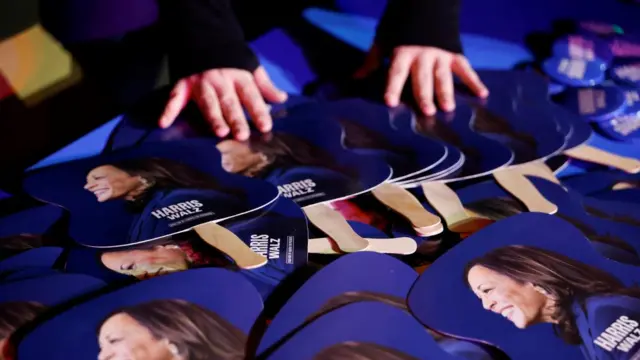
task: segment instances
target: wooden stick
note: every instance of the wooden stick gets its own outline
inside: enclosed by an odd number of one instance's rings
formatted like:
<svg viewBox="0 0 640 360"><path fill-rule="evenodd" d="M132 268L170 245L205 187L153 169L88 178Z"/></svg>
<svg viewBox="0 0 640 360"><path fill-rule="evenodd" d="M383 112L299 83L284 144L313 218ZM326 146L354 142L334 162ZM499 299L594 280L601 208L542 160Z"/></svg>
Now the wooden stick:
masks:
<svg viewBox="0 0 640 360"><path fill-rule="evenodd" d="M441 219L437 216L428 212L410 192L400 186L388 183L385 183L372 190L372 194L381 202L404 217L416 228L427 231L441 229ZM437 233L432 234L436 235Z"/></svg>
<svg viewBox="0 0 640 360"><path fill-rule="evenodd" d="M407 237L402 237L398 238L379 239L375 238L366 238L369 245L364 251L369 251L382 253L406 255L413 254L417 249L417 244L415 240ZM308 253L319 254L341 254L342 252L335 242L328 238L316 238L314 239L309 239L308 246Z"/></svg>
<svg viewBox="0 0 640 360"><path fill-rule="evenodd" d="M263 266L268 262L267 258L252 251L250 247L231 231L213 222L209 222L194 227L195 232L207 243L211 246L219 250L229 256L235 262L237 266L243 269L254 269Z"/></svg>
<svg viewBox="0 0 640 360"><path fill-rule="evenodd" d="M622 156L615 154L587 145L582 145L565 151L564 153L570 157L598 164L615 168L633 174L640 172L640 160Z"/></svg>
<svg viewBox="0 0 640 360"><path fill-rule="evenodd" d="M492 175L498 183L507 191L512 195L524 203L527 208L530 212L538 212L550 214L554 214L558 211L558 207L546 199L528 179L518 171L517 167L496 171Z"/></svg>
<svg viewBox="0 0 640 360"><path fill-rule="evenodd" d="M341 251L346 252L352 252L363 251L369 246L369 242L357 234L351 227L341 214L325 204L316 204L302 208L310 222L334 240L338 245Z"/></svg>

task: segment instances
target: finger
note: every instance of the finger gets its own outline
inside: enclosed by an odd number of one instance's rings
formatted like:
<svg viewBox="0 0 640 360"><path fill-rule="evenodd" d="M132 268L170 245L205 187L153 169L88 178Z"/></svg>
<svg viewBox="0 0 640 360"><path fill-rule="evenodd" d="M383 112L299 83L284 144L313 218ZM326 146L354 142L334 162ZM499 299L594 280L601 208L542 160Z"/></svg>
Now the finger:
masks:
<svg viewBox="0 0 640 360"><path fill-rule="evenodd" d="M461 56L457 56L452 64L452 69L455 74L460 77L463 83L467 86L478 96L483 98L489 95L489 91L483 83L477 74L473 69L465 57Z"/></svg>
<svg viewBox="0 0 640 360"><path fill-rule="evenodd" d="M401 53L393 58L391 66L389 70L387 86L385 93L385 101L387 105L393 107L397 106L404 86L408 77L413 57L409 54L405 53Z"/></svg>
<svg viewBox="0 0 640 360"><path fill-rule="evenodd" d="M212 84L207 81L203 81L198 84L199 85L194 87L194 98L206 120L210 123L215 134L219 137L225 137L229 132L229 128L226 123L223 116L218 99L217 94Z"/></svg>
<svg viewBox="0 0 640 360"><path fill-rule="evenodd" d="M268 107L261 95L259 90L255 83L250 78L248 80L236 83L236 89L241 102L247 110L250 116L253 120L257 128L262 132L267 132L271 130L272 126L272 121Z"/></svg>
<svg viewBox="0 0 640 360"><path fill-rule="evenodd" d="M249 130L246 118L243 112L243 110L235 89L234 82L231 78L221 76L215 80L214 85L215 90L218 95L218 98L223 115L232 132L237 140L243 141L249 138Z"/></svg>
<svg viewBox="0 0 640 360"><path fill-rule="evenodd" d="M411 70L412 76L412 85L415 98L422 112L426 115L430 116L436 114L436 109L433 100L433 95L434 81L433 76L435 60L432 56L421 56L414 64Z"/></svg>
<svg viewBox="0 0 640 360"><path fill-rule="evenodd" d="M254 80L259 90L262 95L267 101L272 102L281 103L287 100L288 96L287 93L277 88L273 83L267 73L264 67L260 66L253 72Z"/></svg>
<svg viewBox="0 0 640 360"><path fill-rule="evenodd" d="M159 120L159 126L162 128L167 128L172 124L188 102L191 90L191 83L189 79L183 79L178 81L172 90L169 99Z"/></svg>
<svg viewBox="0 0 640 360"><path fill-rule="evenodd" d="M440 105L444 111L452 111L455 107L453 77L451 70L451 61L441 57L435 62L434 74L435 88L438 100Z"/></svg>

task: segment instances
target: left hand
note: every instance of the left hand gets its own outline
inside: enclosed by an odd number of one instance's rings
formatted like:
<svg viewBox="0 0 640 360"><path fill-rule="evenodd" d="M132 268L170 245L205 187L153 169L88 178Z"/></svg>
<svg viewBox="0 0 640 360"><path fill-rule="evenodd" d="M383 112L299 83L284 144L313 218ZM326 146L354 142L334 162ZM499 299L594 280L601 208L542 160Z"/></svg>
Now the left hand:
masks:
<svg viewBox="0 0 640 360"><path fill-rule="evenodd" d="M398 105L405 83L411 74L413 93L417 104L425 115L430 116L436 114L436 107L434 103L434 91L441 108L445 111L451 111L455 109L453 74L457 75L471 90L474 94L485 99L489 93L487 89L464 56L434 47L416 46L400 46L395 48L392 56L384 98L387 105L393 107ZM380 66L381 60L379 49L374 45L367 56L364 65L353 75L357 78L363 77Z"/></svg>

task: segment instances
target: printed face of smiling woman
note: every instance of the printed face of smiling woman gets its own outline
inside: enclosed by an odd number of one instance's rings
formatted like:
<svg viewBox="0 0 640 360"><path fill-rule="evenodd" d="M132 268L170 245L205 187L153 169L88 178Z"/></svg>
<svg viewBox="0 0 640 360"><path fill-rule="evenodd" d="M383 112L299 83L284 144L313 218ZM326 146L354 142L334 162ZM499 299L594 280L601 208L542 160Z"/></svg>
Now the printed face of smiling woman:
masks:
<svg viewBox="0 0 640 360"><path fill-rule="evenodd" d="M123 313L119 313L110 317L101 327L98 338L100 349L98 360L180 360L183 358L177 355L177 348L166 339L156 339L148 329L140 324L135 319L128 315Z"/></svg>
<svg viewBox="0 0 640 360"><path fill-rule="evenodd" d="M120 251L106 252L101 255L101 262L108 268L119 273L143 278L188 269L188 263L186 254L177 246L173 245L162 245L147 249L136 249Z"/></svg>
<svg viewBox="0 0 640 360"><path fill-rule="evenodd" d="M92 192L96 197L98 202L104 202L113 199L124 198L130 200L144 188L144 184L140 176L132 176L120 169L111 165L103 165L95 168L88 173L86 181L85 189Z"/></svg>
<svg viewBox="0 0 640 360"><path fill-rule="evenodd" d="M480 265L472 266L468 273L467 280L471 289L482 302L485 309L501 315L513 323L516 327L523 329L531 325L542 322L551 322L547 315L549 309L555 302L545 294L544 290L530 283L520 283L506 276Z"/></svg>

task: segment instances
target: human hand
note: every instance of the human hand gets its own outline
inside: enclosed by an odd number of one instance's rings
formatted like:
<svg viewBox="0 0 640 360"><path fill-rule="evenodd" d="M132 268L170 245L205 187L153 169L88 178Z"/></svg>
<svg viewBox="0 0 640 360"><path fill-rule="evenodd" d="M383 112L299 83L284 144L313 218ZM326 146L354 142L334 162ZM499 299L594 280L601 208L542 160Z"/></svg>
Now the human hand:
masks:
<svg viewBox="0 0 640 360"><path fill-rule="evenodd" d="M384 97L387 105L393 107L397 106L405 84L411 74L413 92L416 102L424 114L430 116L436 114L436 108L434 102L434 89L440 107L445 111L451 111L455 109L453 74L457 75L471 90L474 94L482 98L488 97L489 92L464 56L434 47L416 46L399 46L393 51ZM374 44L365 60L363 67L356 72L355 77L362 77L374 70L381 64L380 50Z"/></svg>
<svg viewBox="0 0 640 360"><path fill-rule="evenodd" d="M179 80L174 87L159 122L160 127L166 128L171 125L190 100L194 100L205 118L211 125L215 134L220 137L225 137L231 132L237 140L243 141L249 139L250 131L243 107L247 109L257 128L262 132L269 132L272 127L272 120L265 99L270 102L281 103L287 100L287 94L277 88L272 82L264 68L260 66L252 73L245 70L230 68L214 69Z"/></svg>

